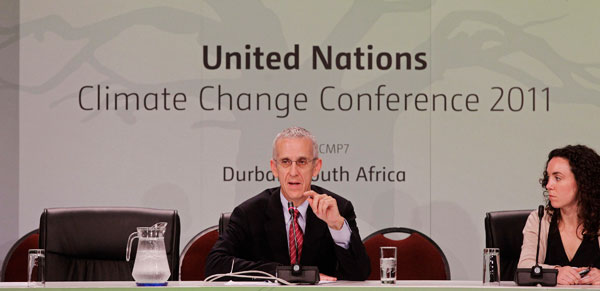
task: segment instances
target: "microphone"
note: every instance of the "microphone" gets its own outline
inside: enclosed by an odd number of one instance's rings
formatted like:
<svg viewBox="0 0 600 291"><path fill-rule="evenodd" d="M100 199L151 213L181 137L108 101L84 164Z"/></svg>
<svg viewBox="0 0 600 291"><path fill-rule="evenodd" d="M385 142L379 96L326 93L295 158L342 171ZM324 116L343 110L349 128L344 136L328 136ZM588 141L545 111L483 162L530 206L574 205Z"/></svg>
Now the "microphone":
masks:
<svg viewBox="0 0 600 291"><path fill-rule="evenodd" d="M298 249L298 245L296 232L295 221L295 210L293 202L288 202L288 211L292 217L291 226L293 230L293 236L295 247L296 262L292 265L292 274L296 275L300 275L301 269L299 262Z"/></svg>
<svg viewBox="0 0 600 291"><path fill-rule="evenodd" d="M540 265L539 267L539 260L538 262L539 257L540 239L541 228L541 224L544 213L544 209L543 205L539 205L538 208L538 215L539 219L538 232L537 246L536 253L536 261L535 259L536 264L532 267L531 272L531 276L537 278L541 277L542 275L542 269Z"/></svg>
<svg viewBox="0 0 600 291"><path fill-rule="evenodd" d="M540 205L538 208L539 225L538 226L538 237L537 244L535 265L531 268L518 268L515 274L515 282L520 286L533 286L537 285L548 286L556 286L557 282L557 278L558 270L554 269L545 269L540 266L538 261L539 257L540 240L542 219L544 215L544 206Z"/></svg>
<svg viewBox="0 0 600 291"><path fill-rule="evenodd" d="M318 267L314 266L301 266L299 263L298 248L298 244L295 225L295 209L293 202L288 202L288 211L291 215L292 219L291 226L293 230L293 236L295 247L296 258L296 262L290 266L276 266L276 277L292 283L313 284L313 285L318 283L320 278ZM291 237L288 239L292 239Z"/></svg>

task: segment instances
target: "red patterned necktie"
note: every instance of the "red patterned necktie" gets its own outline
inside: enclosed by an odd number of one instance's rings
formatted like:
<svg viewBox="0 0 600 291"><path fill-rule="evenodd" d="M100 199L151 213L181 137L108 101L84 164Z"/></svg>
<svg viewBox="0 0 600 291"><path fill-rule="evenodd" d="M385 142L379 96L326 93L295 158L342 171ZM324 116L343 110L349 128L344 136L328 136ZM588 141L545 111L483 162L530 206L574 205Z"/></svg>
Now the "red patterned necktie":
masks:
<svg viewBox="0 0 600 291"><path fill-rule="evenodd" d="M300 257L301 259L303 240L303 234L301 229L298 223L298 219L299 213L298 209L294 209L294 213L293 224L290 224L289 233L289 245L291 264L299 263ZM296 258L296 245L294 239L294 231L295 229L298 248L298 258Z"/></svg>

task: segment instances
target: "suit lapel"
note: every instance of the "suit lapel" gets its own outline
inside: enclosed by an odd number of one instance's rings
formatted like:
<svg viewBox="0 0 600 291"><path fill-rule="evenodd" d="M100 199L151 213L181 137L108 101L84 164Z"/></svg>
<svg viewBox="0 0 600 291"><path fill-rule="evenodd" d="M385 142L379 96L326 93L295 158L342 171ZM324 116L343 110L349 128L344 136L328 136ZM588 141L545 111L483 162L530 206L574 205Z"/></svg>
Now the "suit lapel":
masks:
<svg viewBox="0 0 600 291"><path fill-rule="evenodd" d="M290 264L289 250L288 252L287 240L284 217L279 192L281 188L277 187L272 190L268 205L267 204L266 214L265 229L268 240L268 244L273 255L273 260L279 263L286 264Z"/></svg>

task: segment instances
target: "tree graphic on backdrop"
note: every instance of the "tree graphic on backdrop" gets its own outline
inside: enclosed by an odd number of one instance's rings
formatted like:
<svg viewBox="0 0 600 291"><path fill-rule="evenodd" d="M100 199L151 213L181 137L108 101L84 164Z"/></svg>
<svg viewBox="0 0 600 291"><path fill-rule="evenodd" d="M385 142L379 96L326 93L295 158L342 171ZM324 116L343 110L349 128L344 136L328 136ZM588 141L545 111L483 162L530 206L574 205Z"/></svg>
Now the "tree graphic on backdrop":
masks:
<svg viewBox="0 0 600 291"><path fill-rule="evenodd" d="M280 20L275 13L257 1L207 1L218 16L218 20L179 9L167 7L144 8L78 27L73 26L59 16L50 16L23 23L18 27L0 28L0 50L30 36L42 42L48 33L53 33L67 40L85 41L85 45L59 70L39 85L21 85L0 79L0 89L13 88L36 95L42 95L59 86L85 64L105 78L99 82L126 89L136 89L159 86L197 92L199 84L214 85L219 84L224 88L243 88L242 92L297 92L300 86L307 88L308 96L317 96L319 88L328 85L341 88L345 72L340 70L312 70L309 64L300 64L300 70L282 73L274 72L241 71L238 78L209 79L199 78L149 84L134 81L103 63L96 57L96 52L127 29L137 25L149 26L172 34L197 36L198 51L204 45L220 44L224 47L240 48L249 42L262 44L274 50L285 51L289 49ZM573 62L561 56L542 38L526 31L532 26L559 20L560 17L518 25L511 23L500 15L488 11L468 10L452 12L444 16L435 27L427 27L428 38L412 50L416 52L427 51L429 60L428 79L412 71L390 71L352 89L348 93L372 92L379 84L394 84L408 92L427 92L436 81L444 79L444 73L452 69L477 66L505 75L531 86L546 87L543 81L530 72L506 63L501 60L514 53L523 53L543 64L561 80L561 86L551 86L554 102L599 105L598 90L584 84L599 84L600 79L589 72L599 69L600 65ZM229 121L213 120L203 113L190 127L197 129L212 127L239 132L238 165L243 165L248 157L256 156L255 139L272 139L273 130L298 123L310 129L325 127L334 130L339 129L361 133L349 137L348 143L360 144L367 140L376 141L365 161L389 161L394 154L395 123L403 112L372 112L359 123L354 121L356 112L334 112L320 113L317 100L309 100L307 111L292 111L286 119L278 119L271 113L255 114L233 111L234 119ZM337 49L349 51L358 46L380 18L394 13L424 12L433 10L429 1L384 2L380 1L354 1L349 9L321 44L335 44ZM374 224L393 220L393 203L384 203L397 197L393 183L381 184L378 188L379 193L369 193L373 188L366 183L357 184L352 200L361 205L375 205L363 219ZM135 111L118 110L111 112L92 111L82 122L86 122L101 114L114 114L125 124L133 125L137 122ZM468 35L459 27L467 21L484 23L486 28ZM61 106L77 98L77 92L63 96L52 96L52 107ZM241 183L236 186L236 201L244 200L249 196ZM438 51L453 57L435 57L435 63L429 58ZM373 196L378 201L383 203L373 203ZM402 35L389 36L402 39Z"/></svg>

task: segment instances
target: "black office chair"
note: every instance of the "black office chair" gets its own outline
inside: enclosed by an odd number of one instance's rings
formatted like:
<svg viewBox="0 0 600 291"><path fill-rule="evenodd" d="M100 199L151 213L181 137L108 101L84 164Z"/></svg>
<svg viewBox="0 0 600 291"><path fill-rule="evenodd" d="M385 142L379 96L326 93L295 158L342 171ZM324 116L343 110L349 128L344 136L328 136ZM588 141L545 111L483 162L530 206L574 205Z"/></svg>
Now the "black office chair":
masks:
<svg viewBox="0 0 600 291"><path fill-rule="evenodd" d="M179 261L180 220L176 210L165 210L142 208L54 208L44 210L40 220L40 248L46 249L46 260L45 277L47 281L128 281L133 280L131 274L134 262L133 258L129 263L125 261L126 249L128 238L131 233L135 232L137 227L151 226L158 222L168 222L167 229L164 239L167 257L171 273L169 280L178 280ZM136 254L137 244L135 240L132 256Z"/></svg>
<svg viewBox="0 0 600 291"><path fill-rule="evenodd" d="M222 213L219 219L219 223L218 228L219 237L223 234L226 229L231 217L231 212L224 212L226 213Z"/></svg>
<svg viewBox="0 0 600 291"><path fill-rule="evenodd" d="M520 255L523 238L522 232L528 217L533 210L512 210L508 211L498 211L486 213L485 221L486 247L491 248L500 248L500 272L502 281L510 281L514 280L514 275L516 270Z"/></svg>

